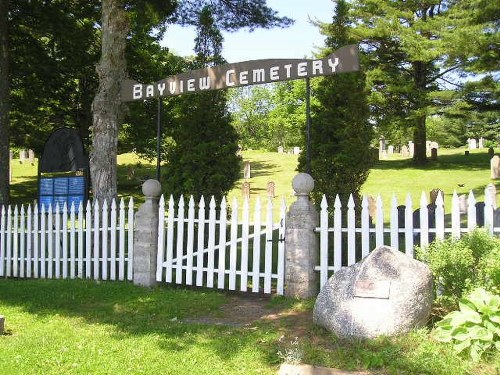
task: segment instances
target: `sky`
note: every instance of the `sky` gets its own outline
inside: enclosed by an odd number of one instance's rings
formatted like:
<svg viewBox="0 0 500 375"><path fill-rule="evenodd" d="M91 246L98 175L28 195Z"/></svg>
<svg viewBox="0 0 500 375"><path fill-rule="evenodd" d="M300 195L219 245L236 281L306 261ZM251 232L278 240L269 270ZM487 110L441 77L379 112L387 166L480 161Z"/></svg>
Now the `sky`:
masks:
<svg viewBox="0 0 500 375"><path fill-rule="evenodd" d="M310 23L308 18L325 22L331 22L333 14L334 4L331 0L267 0L268 6L277 11L280 16L286 16L295 20L295 24L285 29L274 28L268 30L258 29L252 32L244 31L233 33L224 33L223 56L229 63L251 60L274 58L297 58L312 57L317 48L323 46L325 37L321 35L318 28ZM182 56L193 55L193 51L195 32L194 28L183 28L176 25L170 27L162 44L166 46L173 52Z"/></svg>

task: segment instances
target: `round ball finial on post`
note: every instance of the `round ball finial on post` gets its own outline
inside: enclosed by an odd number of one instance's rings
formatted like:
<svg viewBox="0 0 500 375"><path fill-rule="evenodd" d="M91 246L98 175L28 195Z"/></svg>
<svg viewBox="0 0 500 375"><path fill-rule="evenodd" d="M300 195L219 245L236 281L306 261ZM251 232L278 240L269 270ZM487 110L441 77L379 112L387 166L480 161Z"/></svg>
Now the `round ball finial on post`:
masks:
<svg viewBox="0 0 500 375"><path fill-rule="evenodd" d="M160 182L154 179L148 179L143 183L142 187L142 191L146 198L146 200L154 199L158 199L160 197L161 193L161 186Z"/></svg>
<svg viewBox="0 0 500 375"><path fill-rule="evenodd" d="M314 188L314 179L309 174L305 173L299 173L293 178L292 183L293 190L295 191L295 195L299 198L304 196L308 197Z"/></svg>

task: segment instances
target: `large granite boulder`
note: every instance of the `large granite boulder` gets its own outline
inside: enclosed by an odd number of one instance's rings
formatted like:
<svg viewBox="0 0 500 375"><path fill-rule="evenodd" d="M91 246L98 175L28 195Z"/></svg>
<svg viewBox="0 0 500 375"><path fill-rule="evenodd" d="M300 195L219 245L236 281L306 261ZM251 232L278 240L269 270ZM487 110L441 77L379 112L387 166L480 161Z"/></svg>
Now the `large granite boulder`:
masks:
<svg viewBox="0 0 500 375"><path fill-rule="evenodd" d="M322 326L343 338L372 338L382 335L389 336L407 332L416 327L425 325L430 315L433 298L432 275L428 266L390 247L383 246L376 249L360 262L336 272L328 281L319 294L315 303L313 318L316 324Z"/></svg>

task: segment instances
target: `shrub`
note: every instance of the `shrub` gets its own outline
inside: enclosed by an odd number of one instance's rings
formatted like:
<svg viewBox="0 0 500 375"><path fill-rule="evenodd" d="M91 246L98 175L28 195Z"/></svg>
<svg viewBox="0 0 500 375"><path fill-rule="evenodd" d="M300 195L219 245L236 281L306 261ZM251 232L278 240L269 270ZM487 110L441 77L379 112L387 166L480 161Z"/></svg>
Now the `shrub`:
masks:
<svg viewBox="0 0 500 375"><path fill-rule="evenodd" d="M435 339L439 341L452 343L455 350L460 353L468 353L473 361L477 361L486 353L494 349L500 350L500 296L492 294L481 288L477 288L465 298L459 300L459 311L454 311L445 316L436 326L433 335Z"/></svg>
<svg viewBox="0 0 500 375"><path fill-rule="evenodd" d="M500 240L481 229L477 229L458 239L449 238L442 241L435 241L426 248L417 248L417 258L428 264L434 276L434 284L438 295L451 298L456 301L468 292L479 286L495 293L499 292L500 282Z"/></svg>

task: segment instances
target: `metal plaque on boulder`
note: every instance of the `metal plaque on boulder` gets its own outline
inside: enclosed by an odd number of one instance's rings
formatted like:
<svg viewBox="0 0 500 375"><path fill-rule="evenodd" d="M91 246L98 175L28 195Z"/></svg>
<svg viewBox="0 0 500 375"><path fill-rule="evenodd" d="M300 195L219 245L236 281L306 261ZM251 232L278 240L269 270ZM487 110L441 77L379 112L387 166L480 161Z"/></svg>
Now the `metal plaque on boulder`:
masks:
<svg viewBox="0 0 500 375"><path fill-rule="evenodd" d="M390 288L391 282L386 280L357 280L354 285L354 297L365 298L369 298L388 299L390 295Z"/></svg>

